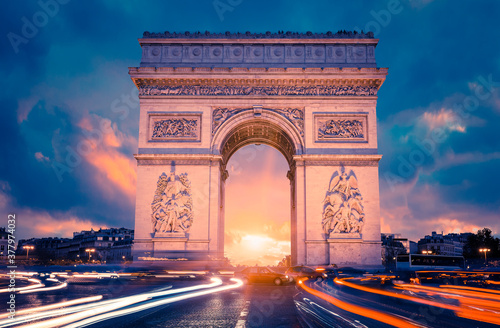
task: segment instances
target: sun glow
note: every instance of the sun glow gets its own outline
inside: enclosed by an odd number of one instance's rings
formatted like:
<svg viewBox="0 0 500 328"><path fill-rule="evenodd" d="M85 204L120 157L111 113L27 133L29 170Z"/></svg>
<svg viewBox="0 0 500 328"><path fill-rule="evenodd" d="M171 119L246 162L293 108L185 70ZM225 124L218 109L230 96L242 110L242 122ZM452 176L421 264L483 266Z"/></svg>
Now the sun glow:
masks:
<svg viewBox="0 0 500 328"><path fill-rule="evenodd" d="M265 145L256 146L250 145L238 150L230 159L228 163L229 177L226 181L225 242L225 256L229 258L232 264L259 265L275 265L286 256L290 254L291 225L290 212L290 182L286 177L289 166L282 154L273 148Z"/></svg>

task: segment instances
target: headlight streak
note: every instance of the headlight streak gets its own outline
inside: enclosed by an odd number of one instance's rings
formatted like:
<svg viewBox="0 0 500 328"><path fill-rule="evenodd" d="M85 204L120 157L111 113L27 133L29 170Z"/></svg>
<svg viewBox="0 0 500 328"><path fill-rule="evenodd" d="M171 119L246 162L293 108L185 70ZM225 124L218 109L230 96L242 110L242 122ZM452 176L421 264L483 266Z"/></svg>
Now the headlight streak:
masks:
<svg viewBox="0 0 500 328"><path fill-rule="evenodd" d="M41 283L41 281L37 279L31 278L26 279L31 282L34 282L35 284L24 287L15 288L9 289L11 288L1 289L0 288L0 293L5 293L9 292L9 293L13 292L17 292L26 290L38 288L45 287L45 285ZM16 277L16 279L25 279L27 278Z"/></svg>
<svg viewBox="0 0 500 328"><path fill-rule="evenodd" d="M16 310L16 316L22 315L28 313L44 311L74 305L78 304L98 301L102 299L102 294L97 296L87 297L64 302L61 302L44 306L24 309L22 310ZM10 313L0 314L0 319L9 317ZM11 321L13 320L9 320L9 322Z"/></svg>
<svg viewBox="0 0 500 328"><path fill-rule="evenodd" d="M414 324L407 320L402 319L393 315L352 304L337 299L332 296L309 287L304 283L304 280L299 281L299 286L309 293L318 297L346 311L381 322L397 327L401 328L412 327L423 327L418 325Z"/></svg>
<svg viewBox="0 0 500 328"><path fill-rule="evenodd" d="M67 287L68 284L65 282L56 286L48 287L42 287L34 289L26 290L19 291L20 294L31 293L45 291L56 290L61 289Z"/></svg>
<svg viewBox="0 0 500 328"><path fill-rule="evenodd" d="M88 319L94 316L104 313L117 310L121 308L130 306L137 303L144 302L148 302L144 306L154 301L149 301L154 297L160 297L173 294L191 292L199 289L212 288L222 285L222 281L217 278L211 278L212 283L193 286L157 292L140 294L131 296L94 303L53 311L48 313L46 312L18 318L17 320L5 320L0 323L0 327L5 327L40 319L63 315L62 317L26 325L23 327L51 327L60 326L81 320ZM241 281L232 288L240 287ZM129 311L129 308L123 311ZM73 314L68 315L69 312ZM81 326L79 323L77 326Z"/></svg>
<svg viewBox="0 0 500 328"><path fill-rule="evenodd" d="M232 278L229 280L236 282L235 284L218 287L212 289L175 296L170 298L156 301L152 301L145 304L134 306L136 307L129 308L92 317L63 327L66 328L74 328L83 327L117 317L134 313L142 311L148 309L187 299L219 292L237 288L241 287L243 283L240 279ZM211 278L211 280L218 279L222 284L222 281L218 278Z"/></svg>
<svg viewBox="0 0 500 328"><path fill-rule="evenodd" d="M113 303L120 299L110 299L112 300L107 300L96 303L94 303L61 309L49 312L37 313L20 317L16 316L14 320L10 319L8 320L0 321L0 327L6 327L11 326L15 324L19 324L29 322L34 320L38 320L61 315L65 315L76 312L91 309ZM166 292L165 290L169 289L173 286L170 285L162 288L154 292L148 293L147 292L147 296L152 297L166 295L179 292L179 289L173 290ZM22 311L31 312L40 312L42 307L38 307L34 308L30 308ZM57 303L59 304L54 304L54 308L61 307L65 305L56 306L63 303ZM102 295L97 296L102 300Z"/></svg>

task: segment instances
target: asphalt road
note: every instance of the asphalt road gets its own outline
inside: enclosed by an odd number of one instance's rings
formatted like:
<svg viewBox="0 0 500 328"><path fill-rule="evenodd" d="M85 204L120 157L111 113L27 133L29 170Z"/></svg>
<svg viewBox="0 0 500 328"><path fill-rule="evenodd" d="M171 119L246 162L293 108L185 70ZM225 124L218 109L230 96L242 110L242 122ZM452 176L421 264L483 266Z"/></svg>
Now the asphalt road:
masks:
<svg viewBox="0 0 500 328"><path fill-rule="evenodd" d="M297 291L294 285L277 286L270 284L250 284L236 288L207 294L177 301L167 304L101 321L87 327L128 327L132 328L145 327L245 327L300 327L294 303L293 296ZM95 280L90 282L70 282L66 288L43 292L17 295L17 310L48 305L102 294L104 300L114 300L146 293L152 293L164 290L176 290L210 283L209 279L162 279L140 278L132 280L112 279ZM180 295L192 295L193 291L164 297L152 298L151 303L155 300L165 300ZM222 287L234 284L225 278ZM51 286L50 281L43 281L47 286Z"/></svg>
<svg viewBox="0 0 500 328"><path fill-rule="evenodd" d="M162 276L121 278L83 276L83 278L62 280L42 278L38 283L42 288L22 291L16 294L16 319L9 321L0 315L0 327L10 327L28 323L35 323L41 327L177 327L228 327L232 328L255 327L309 327L359 327L368 328L396 326L445 328L494 327L500 322L500 292L499 288L485 289L469 286L452 286L436 284L416 285L397 282L386 282L380 277L328 280L323 282L305 281L298 288L294 285L276 286L269 284L258 284L242 285L242 281L226 278L166 278ZM75 304L60 304L69 301L79 301ZM94 299L97 295L103 295L98 299Z"/></svg>
<svg viewBox="0 0 500 328"><path fill-rule="evenodd" d="M253 284L240 287L239 289L202 296L192 299L185 300L150 310L110 320L91 326L92 327L116 327L131 328L144 327L148 328L159 327L226 327L230 328L241 327L260 327L264 328L301 327L297 319L293 296L296 291L295 286L276 286L268 284Z"/></svg>

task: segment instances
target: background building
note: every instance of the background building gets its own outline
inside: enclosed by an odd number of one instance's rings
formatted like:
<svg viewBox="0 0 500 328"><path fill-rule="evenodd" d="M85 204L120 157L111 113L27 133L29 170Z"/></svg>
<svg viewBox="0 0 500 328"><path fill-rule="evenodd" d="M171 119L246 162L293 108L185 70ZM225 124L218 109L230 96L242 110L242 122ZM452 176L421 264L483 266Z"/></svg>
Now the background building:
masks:
<svg viewBox="0 0 500 328"><path fill-rule="evenodd" d="M104 262L118 262L127 260L131 260L131 247L133 243L134 235L134 230L125 228L111 228L77 232L73 232L73 238L59 238L55 237L41 238L33 238L19 241L17 251L18 255L26 255L26 251L23 246L32 246L35 248L30 250L29 257L40 261L63 260L89 262L93 261Z"/></svg>
<svg viewBox="0 0 500 328"><path fill-rule="evenodd" d="M0 258L3 258L7 256L8 254L8 232L6 232L6 228L2 227L1 229L0 227Z"/></svg>
<svg viewBox="0 0 500 328"><path fill-rule="evenodd" d="M408 254L410 250L410 241L406 238L404 238L399 234L381 233L381 239L382 243L381 254L382 262L385 267L391 267L395 266L396 257L401 254Z"/></svg>
<svg viewBox="0 0 500 328"><path fill-rule="evenodd" d="M418 252L422 254L422 251L430 251L434 254L438 255L457 256L463 256L463 249L464 245L467 241L467 238L473 233L451 233L446 235L437 234L434 230L431 235L427 235L423 238L418 241Z"/></svg>

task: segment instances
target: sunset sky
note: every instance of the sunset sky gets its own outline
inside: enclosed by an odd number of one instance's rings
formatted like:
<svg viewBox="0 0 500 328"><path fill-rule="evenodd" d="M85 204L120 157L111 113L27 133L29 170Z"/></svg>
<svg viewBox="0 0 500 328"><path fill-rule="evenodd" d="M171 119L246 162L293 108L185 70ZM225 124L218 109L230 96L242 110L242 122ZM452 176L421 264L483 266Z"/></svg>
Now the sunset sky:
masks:
<svg viewBox="0 0 500 328"><path fill-rule="evenodd" d="M1 39L0 139L2 154L0 165L0 204L6 225L7 213L17 213L17 237L71 236L73 231L103 227L133 227L136 174L135 154L137 149L139 111L136 90L128 74L128 67L139 66L141 50L137 40L146 31L202 31L225 32L305 31L321 32L370 28L380 40L376 53L378 67L389 67L389 74L379 93L378 110L379 153L384 154L380 164L380 184L382 231L400 233L414 240L434 231L463 232L489 227L500 236L500 87L500 27L500 1L465 2L428 0L374 1L272 1L248 0L123 2L110 0L81 2L64 0L65 4L47 7L50 15L39 14L43 9L37 1L4 3L0 21ZM286 177L287 163L278 151L264 145L243 147L230 161L226 209L226 249L229 256L247 248L240 260L252 263L271 263L280 259L290 248L289 183ZM84 139L94 140L92 147L84 149L79 146ZM23 27L35 21L39 26ZM418 150L426 155L421 158L416 155ZM253 244L254 254L247 249Z"/></svg>

